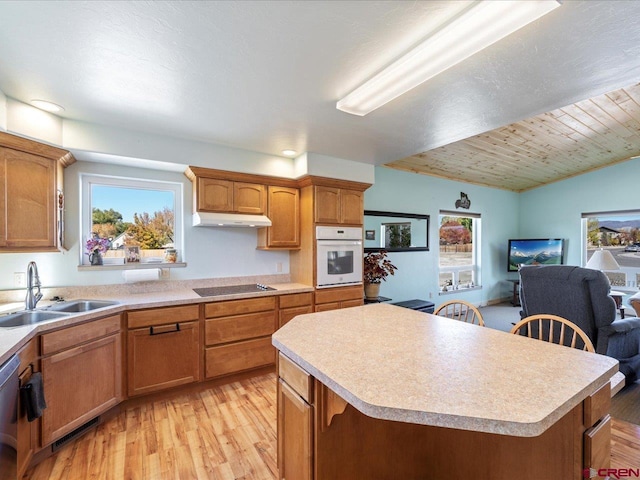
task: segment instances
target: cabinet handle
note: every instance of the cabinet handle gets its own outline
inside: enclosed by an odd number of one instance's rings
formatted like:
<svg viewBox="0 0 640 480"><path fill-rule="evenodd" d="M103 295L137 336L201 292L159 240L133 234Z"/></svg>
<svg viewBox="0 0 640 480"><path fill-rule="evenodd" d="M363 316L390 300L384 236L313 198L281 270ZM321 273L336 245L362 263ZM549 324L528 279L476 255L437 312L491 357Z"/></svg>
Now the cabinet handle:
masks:
<svg viewBox="0 0 640 480"><path fill-rule="evenodd" d="M180 330L180 325L181 324L177 323L175 325L175 329L170 330L158 331L154 331L154 327L152 326L148 327L150 328L150 335L159 335L168 333L172 333L179 332ZM164 327L159 327L162 328Z"/></svg>

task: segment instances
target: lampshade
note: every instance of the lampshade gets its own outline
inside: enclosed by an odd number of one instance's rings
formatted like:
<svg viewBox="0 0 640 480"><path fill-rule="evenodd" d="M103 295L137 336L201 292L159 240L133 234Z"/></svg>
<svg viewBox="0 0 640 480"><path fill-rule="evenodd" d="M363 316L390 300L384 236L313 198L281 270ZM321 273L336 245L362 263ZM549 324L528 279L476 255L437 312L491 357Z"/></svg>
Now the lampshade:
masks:
<svg viewBox="0 0 640 480"><path fill-rule="evenodd" d="M557 0L486 0L472 3L470 7L431 34L420 44L336 103L337 109L354 115L363 116L376 109L458 63L516 31L560 6Z"/></svg>
<svg viewBox="0 0 640 480"><path fill-rule="evenodd" d="M598 249L594 252L592 256L586 264L586 268L594 269L604 271L619 270L620 266L619 265L609 250Z"/></svg>

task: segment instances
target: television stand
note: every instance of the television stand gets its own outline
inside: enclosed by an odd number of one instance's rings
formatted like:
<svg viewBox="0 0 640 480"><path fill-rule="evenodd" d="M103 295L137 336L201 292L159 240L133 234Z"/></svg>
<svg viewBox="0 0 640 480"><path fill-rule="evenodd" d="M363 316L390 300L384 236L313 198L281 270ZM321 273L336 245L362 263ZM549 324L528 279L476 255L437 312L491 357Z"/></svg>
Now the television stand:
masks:
<svg viewBox="0 0 640 480"><path fill-rule="evenodd" d="M513 285L512 298L510 303L515 307L517 307L521 306L519 294L519 286L520 282L518 278L518 280L508 280L513 283Z"/></svg>

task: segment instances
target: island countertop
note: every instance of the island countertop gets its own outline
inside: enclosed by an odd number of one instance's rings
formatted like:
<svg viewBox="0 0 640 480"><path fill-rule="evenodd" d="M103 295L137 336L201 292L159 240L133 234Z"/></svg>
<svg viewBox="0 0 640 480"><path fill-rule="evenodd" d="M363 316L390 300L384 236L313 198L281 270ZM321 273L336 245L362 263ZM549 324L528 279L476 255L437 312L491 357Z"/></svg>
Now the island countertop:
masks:
<svg viewBox="0 0 640 480"><path fill-rule="evenodd" d="M278 330L272 337L275 347L361 412L371 417L402 422L524 437L538 436L607 382L618 370L618 360L603 356L386 304L377 304L298 316Z"/></svg>

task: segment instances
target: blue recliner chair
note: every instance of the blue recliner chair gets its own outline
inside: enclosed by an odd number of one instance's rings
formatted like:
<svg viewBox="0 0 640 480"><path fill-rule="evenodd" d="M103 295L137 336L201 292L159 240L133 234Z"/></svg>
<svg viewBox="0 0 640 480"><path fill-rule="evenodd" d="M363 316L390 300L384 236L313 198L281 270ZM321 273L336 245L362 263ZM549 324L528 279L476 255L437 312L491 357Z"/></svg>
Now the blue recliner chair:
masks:
<svg viewBox="0 0 640 480"><path fill-rule="evenodd" d="M597 270L565 265L547 265L545 266L523 266L520 270L520 297L523 317L536 314L554 314L567 319L579 326L591 340L597 353L613 357L620 362L620 371L626 376L627 384L640 378L640 317L616 319L616 307L614 299L609 296L610 284L605 274Z"/></svg>

